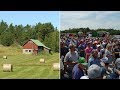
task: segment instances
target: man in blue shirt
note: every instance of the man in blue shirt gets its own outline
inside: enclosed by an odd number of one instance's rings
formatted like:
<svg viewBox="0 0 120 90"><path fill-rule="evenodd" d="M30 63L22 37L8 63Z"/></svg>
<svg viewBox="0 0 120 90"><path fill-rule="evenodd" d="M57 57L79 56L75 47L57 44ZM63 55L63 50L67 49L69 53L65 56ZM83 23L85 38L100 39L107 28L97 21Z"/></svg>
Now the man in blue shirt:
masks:
<svg viewBox="0 0 120 90"><path fill-rule="evenodd" d="M93 50L92 52L92 56L91 57L88 61L88 66L89 68L92 64L96 64L101 67L100 61L101 62L99 58L98 57L98 51L97 50Z"/></svg>
<svg viewBox="0 0 120 90"><path fill-rule="evenodd" d="M75 65L72 71L72 79L79 79L83 76L84 76L83 66L82 65L78 63L78 64Z"/></svg>
<svg viewBox="0 0 120 90"><path fill-rule="evenodd" d="M86 68L87 63L85 62L85 58L84 57L80 57L78 61L79 63L75 65L72 71L72 79L80 79L83 75L84 77L85 72L83 71L86 71L87 66Z"/></svg>

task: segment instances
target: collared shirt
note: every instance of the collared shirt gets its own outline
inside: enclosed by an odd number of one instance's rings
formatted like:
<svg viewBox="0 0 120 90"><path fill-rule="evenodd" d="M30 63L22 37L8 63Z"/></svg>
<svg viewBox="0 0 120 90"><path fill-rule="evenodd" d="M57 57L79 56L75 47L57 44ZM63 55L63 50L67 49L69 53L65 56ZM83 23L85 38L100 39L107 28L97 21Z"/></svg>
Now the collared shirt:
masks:
<svg viewBox="0 0 120 90"><path fill-rule="evenodd" d="M92 57L88 60L88 66L89 68L92 64L96 64L101 67L100 61L101 63L100 59L96 58L96 59Z"/></svg>
<svg viewBox="0 0 120 90"><path fill-rule="evenodd" d="M71 52L70 50L66 55L64 59L65 62L74 62L72 61L77 62L78 62L79 56L77 52L78 51Z"/></svg>

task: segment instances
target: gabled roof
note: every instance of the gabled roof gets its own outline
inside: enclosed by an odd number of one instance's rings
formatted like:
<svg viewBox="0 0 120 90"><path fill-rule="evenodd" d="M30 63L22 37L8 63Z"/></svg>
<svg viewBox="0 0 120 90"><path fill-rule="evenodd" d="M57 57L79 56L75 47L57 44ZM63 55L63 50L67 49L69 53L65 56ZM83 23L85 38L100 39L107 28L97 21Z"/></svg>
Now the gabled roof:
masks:
<svg viewBox="0 0 120 90"><path fill-rule="evenodd" d="M43 46L44 48L51 49L47 47L42 43L38 40L32 39L29 40L33 41L36 45L41 46Z"/></svg>
<svg viewBox="0 0 120 90"><path fill-rule="evenodd" d="M33 41L36 45L40 46L44 46L44 44L42 44L39 40L31 39L29 40Z"/></svg>
<svg viewBox="0 0 120 90"><path fill-rule="evenodd" d="M38 46L43 46L45 48L50 50L50 48L46 47L43 43L42 44L39 40L31 39L29 41L31 40L33 42ZM23 47L24 46L28 41L25 43L24 43Z"/></svg>

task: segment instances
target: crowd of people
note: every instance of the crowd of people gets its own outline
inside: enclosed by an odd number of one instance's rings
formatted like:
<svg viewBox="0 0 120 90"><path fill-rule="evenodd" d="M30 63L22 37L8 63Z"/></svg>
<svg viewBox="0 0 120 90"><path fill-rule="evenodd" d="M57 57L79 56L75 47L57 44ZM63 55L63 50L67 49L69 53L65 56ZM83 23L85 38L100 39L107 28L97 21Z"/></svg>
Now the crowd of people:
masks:
<svg viewBox="0 0 120 90"><path fill-rule="evenodd" d="M119 39L115 39L108 35L107 34L102 37L93 37L91 36L74 34L64 33L65 34L61 34L60 39L60 56L61 60L60 61L61 75L61 79L120 79L120 41Z"/></svg>

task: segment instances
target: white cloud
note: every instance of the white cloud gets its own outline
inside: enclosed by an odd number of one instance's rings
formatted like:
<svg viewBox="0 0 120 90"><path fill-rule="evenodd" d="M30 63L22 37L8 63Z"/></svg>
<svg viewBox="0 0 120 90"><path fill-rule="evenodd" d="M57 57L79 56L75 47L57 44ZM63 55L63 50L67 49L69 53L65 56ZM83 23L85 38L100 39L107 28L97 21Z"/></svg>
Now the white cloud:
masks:
<svg viewBox="0 0 120 90"><path fill-rule="evenodd" d="M74 11L70 11L72 12L67 11L65 12L61 12L60 17L61 18L60 21L61 30L64 29L73 28L82 27L86 27L91 25L90 22L90 20L92 24L93 23L95 22L91 21L96 19L95 15L95 11L87 11L89 12L83 11L78 11L80 12L76 11L78 12Z"/></svg>
<svg viewBox="0 0 120 90"><path fill-rule="evenodd" d="M88 11L89 12L83 11L61 11L60 15L61 17L61 19L67 19L65 18L72 19L70 18L78 19L82 18L89 17L89 15L96 13L93 11L94 12Z"/></svg>
<svg viewBox="0 0 120 90"><path fill-rule="evenodd" d="M120 11L96 11L96 19L103 19L109 16L110 15L116 14L120 14Z"/></svg>
<svg viewBox="0 0 120 90"><path fill-rule="evenodd" d="M120 30L120 24L119 26L120 20L120 16L119 17L115 17L115 15L120 15L120 13L119 11L62 11L60 14L60 22L61 30L72 28L75 28L88 27L92 29L103 28L116 28L114 29L119 28Z"/></svg>

